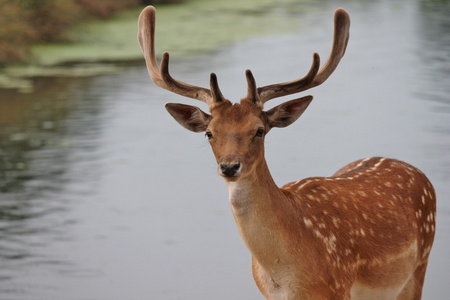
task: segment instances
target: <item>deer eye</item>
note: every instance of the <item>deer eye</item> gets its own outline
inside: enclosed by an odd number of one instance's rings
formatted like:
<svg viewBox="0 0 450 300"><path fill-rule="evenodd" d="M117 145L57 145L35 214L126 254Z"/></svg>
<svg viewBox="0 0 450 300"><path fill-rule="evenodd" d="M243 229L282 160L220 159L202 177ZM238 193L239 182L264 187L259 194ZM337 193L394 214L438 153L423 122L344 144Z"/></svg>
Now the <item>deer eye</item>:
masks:
<svg viewBox="0 0 450 300"><path fill-rule="evenodd" d="M256 137L263 137L263 136L265 132L266 131L262 128L259 128L256 133L255 136Z"/></svg>
<svg viewBox="0 0 450 300"><path fill-rule="evenodd" d="M208 130L205 134L205 135L208 139L212 139L213 137L212 133L209 131Z"/></svg>

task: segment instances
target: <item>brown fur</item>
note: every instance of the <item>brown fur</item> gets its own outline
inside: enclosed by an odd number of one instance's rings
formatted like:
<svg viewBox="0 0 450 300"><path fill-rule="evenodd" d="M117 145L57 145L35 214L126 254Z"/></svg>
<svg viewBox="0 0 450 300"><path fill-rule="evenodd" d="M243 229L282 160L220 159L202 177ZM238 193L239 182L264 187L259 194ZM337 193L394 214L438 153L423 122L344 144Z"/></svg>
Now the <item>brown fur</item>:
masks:
<svg viewBox="0 0 450 300"><path fill-rule="evenodd" d="M206 102L210 109L210 115L193 106L167 103L166 108L179 124L194 132L206 132L218 165L218 172L226 179L233 215L242 238L252 255L252 271L257 286L267 299L314 299L318 300L343 299L420 299L428 260L435 233L436 201L434 189L424 174L414 167L398 160L375 157L354 162L346 166L330 177L314 177L287 184L280 189L274 183L264 157L264 137L274 127L286 127L296 121L312 101L312 95L285 102L267 111L263 111L263 104L270 99L297 93L322 84L334 71L345 52L349 36L350 17L344 9L336 9L333 46L328 61L320 68L319 54L313 54L313 64L305 77L289 82L258 87L250 70L245 71L248 84L247 97L238 104L233 104L224 98L219 89L216 75L211 73L210 90L175 80L168 72L169 54L164 52L160 68L157 63L154 49L155 9L147 6L140 15L138 40L143 51L150 77L158 86L181 95Z"/></svg>
<svg viewBox="0 0 450 300"><path fill-rule="evenodd" d="M420 299L426 267L435 232L435 193L431 184L422 172L408 164L397 160L377 157L354 162L339 170L334 176L309 178L287 184L280 189L274 183L264 158L264 138L254 136L257 129L262 127L268 132L274 122L262 108L245 99L239 104L232 105L229 101L215 105L211 110L211 117L206 130L211 133L210 142L218 164L226 163L231 164L240 163L242 167L236 175L230 178L226 177L233 212L240 233L253 258L253 276L258 287L267 299L351 299L397 299Z"/></svg>

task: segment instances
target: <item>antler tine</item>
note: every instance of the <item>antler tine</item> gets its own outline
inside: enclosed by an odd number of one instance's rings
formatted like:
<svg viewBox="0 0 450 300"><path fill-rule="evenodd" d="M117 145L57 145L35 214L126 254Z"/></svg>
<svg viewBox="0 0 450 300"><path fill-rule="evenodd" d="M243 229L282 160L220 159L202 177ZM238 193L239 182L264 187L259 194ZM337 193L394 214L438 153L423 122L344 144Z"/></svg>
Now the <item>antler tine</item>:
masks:
<svg viewBox="0 0 450 300"><path fill-rule="evenodd" d="M259 96L257 92L256 82L252 73L251 70L247 69L245 74L246 74L248 88L247 91L247 99L251 101L256 104L257 103L259 103Z"/></svg>
<svg viewBox="0 0 450 300"><path fill-rule="evenodd" d="M322 84L334 71L338 65L341 59L345 53L349 38L350 19L349 15L346 10L340 8L335 11L334 18L334 28L333 45L332 50L329 57L315 78L312 87Z"/></svg>
<svg viewBox="0 0 450 300"><path fill-rule="evenodd" d="M262 87L260 87L257 89L259 96L261 102L264 103L272 99L292 94L297 93L301 91L307 90L311 84L318 73L320 65L320 58L319 54L315 53L313 55L313 61L309 71L304 77L298 80L293 81L279 84L274 84Z"/></svg>
<svg viewBox="0 0 450 300"><path fill-rule="evenodd" d="M210 78L210 80L211 94L215 102L221 102L225 100L225 99L220 90L218 83L217 77L215 73L211 73Z"/></svg>
<svg viewBox="0 0 450 300"><path fill-rule="evenodd" d="M350 18L348 14L344 9L340 8L335 11L334 18L334 33L332 50L328 59L319 71L320 62L320 58L318 54L314 52L312 65L306 76L298 80L284 83L270 85L258 88L258 92L262 103L275 98L297 93L310 89L319 85L326 81L330 75L334 72L345 52L349 38Z"/></svg>
<svg viewBox="0 0 450 300"><path fill-rule="evenodd" d="M148 6L140 13L138 24L138 40L144 55L149 75L154 83L160 87L177 94L202 101L208 104L213 103L213 98L210 90L205 88L191 85L174 79L169 72L169 56L168 52L164 52L161 64L161 71L159 68L156 60L154 39L155 35L155 27L156 11L153 6Z"/></svg>

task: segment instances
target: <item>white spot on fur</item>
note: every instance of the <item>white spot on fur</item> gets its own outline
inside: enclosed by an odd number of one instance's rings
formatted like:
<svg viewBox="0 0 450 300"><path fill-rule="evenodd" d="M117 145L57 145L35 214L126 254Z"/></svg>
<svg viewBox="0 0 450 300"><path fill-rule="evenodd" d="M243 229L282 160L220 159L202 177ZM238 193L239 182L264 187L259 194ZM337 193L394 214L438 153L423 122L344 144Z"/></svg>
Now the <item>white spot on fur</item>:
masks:
<svg viewBox="0 0 450 300"><path fill-rule="evenodd" d="M363 191L358 191L358 194L363 197L367 197L367 194Z"/></svg>
<svg viewBox="0 0 450 300"><path fill-rule="evenodd" d="M312 182L312 180L308 180L305 182L297 188L297 193L299 191L305 186L311 182Z"/></svg>
<svg viewBox="0 0 450 300"><path fill-rule="evenodd" d="M306 227L312 227L313 225L312 221L310 219L304 218L303 220L305 224Z"/></svg>
<svg viewBox="0 0 450 300"><path fill-rule="evenodd" d="M374 168L374 170L378 168L385 159L386 158L384 158L380 159L380 160L376 165L375 163L373 170Z"/></svg>
<svg viewBox="0 0 450 300"><path fill-rule="evenodd" d="M336 240L337 240L335 235L333 234L332 234L328 237L324 237L323 240L326 246L328 253L331 254L336 251Z"/></svg>
<svg viewBox="0 0 450 300"><path fill-rule="evenodd" d="M323 237L319 230L315 229L317 230L314 230L314 235L315 233L316 237L321 238Z"/></svg>
<svg viewBox="0 0 450 300"><path fill-rule="evenodd" d="M332 221L334 226L337 228L339 228L339 226L340 220L336 217L332 217Z"/></svg>

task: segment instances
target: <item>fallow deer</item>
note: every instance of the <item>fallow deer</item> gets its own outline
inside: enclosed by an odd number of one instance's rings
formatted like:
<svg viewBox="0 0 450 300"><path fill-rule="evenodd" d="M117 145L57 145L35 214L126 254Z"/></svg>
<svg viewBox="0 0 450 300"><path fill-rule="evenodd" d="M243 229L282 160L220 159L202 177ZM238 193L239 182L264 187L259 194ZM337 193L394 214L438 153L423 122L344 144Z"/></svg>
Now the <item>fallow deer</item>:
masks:
<svg viewBox="0 0 450 300"><path fill-rule="evenodd" d="M334 39L330 56L321 69L319 55L314 52L312 65L306 76L295 81L258 87L250 70L245 71L248 87L247 96L235 104L224 98L219 88L216 75L212 73L210 79L210 89L191 85L174 79L169 73L169 54L164 52L160 69L155 58L155 9L150 6L143 10L139 18L138 40L144 54L150 77L156 85L175 93L205 102L209 105L210 115L194 106L168 103L166 109L179 124L192 131L206 133L218 164L218 172L226 181L233 214L242 239L251 253L253 277L262 294L269 299L420 299L428 260L435 233L436 203L434 188L424 174L416 168L399 160L378 157L362 159L349 164L330 177L313 177L289 183L280 188L274 183L264 157L264 138L273 127L285 127L296 121L312 101L312 95L283 103L267 111L262 110L264 103L274 98L301 92L322 84L334 71L344 54L349 36L350 17L344 9L336 10L334 18Z"/></svg>

